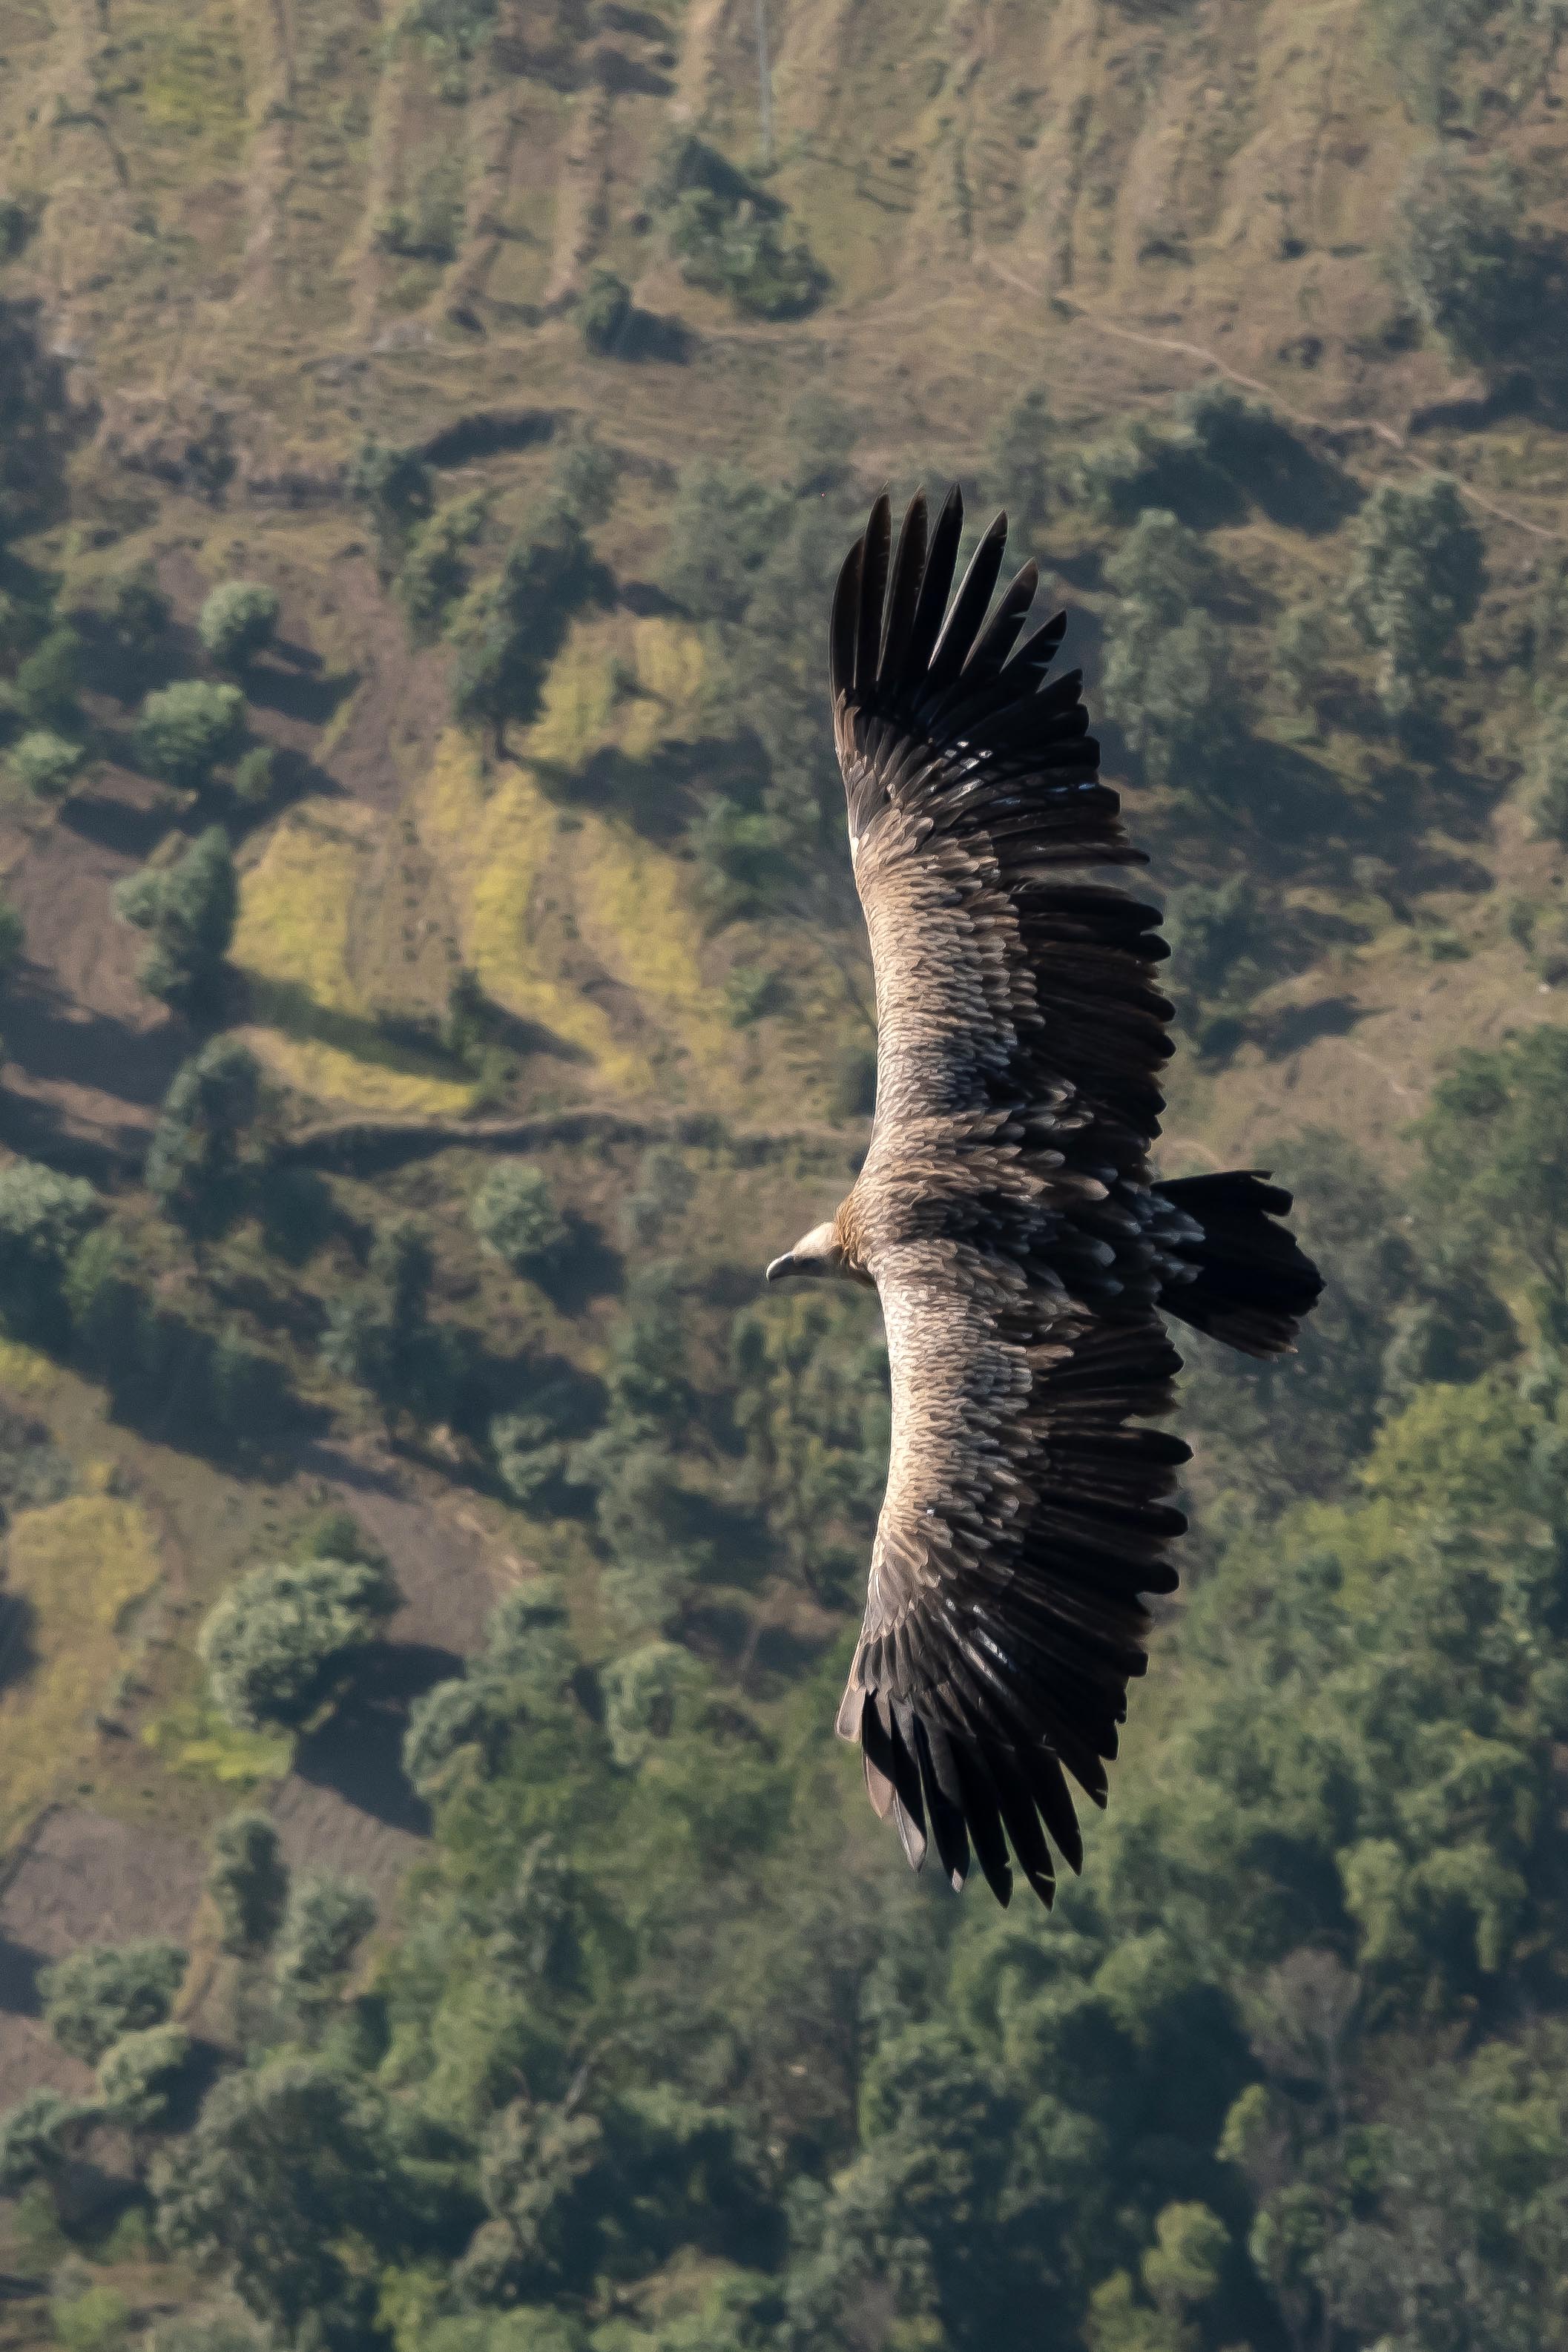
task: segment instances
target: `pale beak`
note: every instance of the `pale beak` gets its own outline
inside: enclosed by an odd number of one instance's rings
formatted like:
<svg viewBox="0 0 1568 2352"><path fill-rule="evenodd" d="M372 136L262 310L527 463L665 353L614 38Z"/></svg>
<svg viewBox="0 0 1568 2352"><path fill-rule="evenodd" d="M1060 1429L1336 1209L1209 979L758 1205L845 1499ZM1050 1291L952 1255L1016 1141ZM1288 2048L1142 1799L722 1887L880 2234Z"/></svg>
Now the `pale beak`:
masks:
<svg viewBox="0 0 1568 2352"><path fill-rule="evenodd" d="M770 1282L788 1276L794 1272L795 1263L792 1253L786 1253L769 1264L765 1272L765 1279Z"/></svg>

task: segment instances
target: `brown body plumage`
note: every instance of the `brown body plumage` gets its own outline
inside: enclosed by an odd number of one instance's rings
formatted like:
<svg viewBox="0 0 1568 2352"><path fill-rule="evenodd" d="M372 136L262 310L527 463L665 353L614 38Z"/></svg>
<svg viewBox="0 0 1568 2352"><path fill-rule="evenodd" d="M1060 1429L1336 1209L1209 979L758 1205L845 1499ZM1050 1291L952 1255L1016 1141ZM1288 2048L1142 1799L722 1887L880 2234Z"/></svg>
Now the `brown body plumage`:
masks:
<svg viewBox="0 0 1568 2352"><path fill-rule="evenodd" d="M987 532L948 609L963 511L955 491L929 531L923 498L912 502L894 552L885 498L845 563L833 604L830 682L854 866L875 963L879 1040L877 1114L863 1171L837 1213L769 1269L770 1276L831 1273L875 1284L886 1323L894 1404L889 1480L873 1552L867 1612L837 1727L861 1744L872 1802L895 1815L911 1863L932 1843L955 1885L974 1855L1002 1901L1011 1893L1010 1853L1043 1901L1055 1893L1050 1841L1076 1869L1081 1850L1067 1775L1102 1803L1129 1679L1145 1667L1146 1594L1174 1589L1170 1550L1184 1522L1168 1499L1187 1447L1147 1421L1167 1410L1179 1361L1163 1320L1171 1313L1257 1355L1285 1350L1321 1283L1279 1223L1290 1198L1251 1172L1157 1184L1150 1169L1172 1007L1152 983L1164 948L1157 911L1085 870L1140 861L1099 770L1075 672L1045 683L1066 627L1058 615L1012 653L1037 587L1027 565L985 620L1001 568L1005 517Z"/></svg>

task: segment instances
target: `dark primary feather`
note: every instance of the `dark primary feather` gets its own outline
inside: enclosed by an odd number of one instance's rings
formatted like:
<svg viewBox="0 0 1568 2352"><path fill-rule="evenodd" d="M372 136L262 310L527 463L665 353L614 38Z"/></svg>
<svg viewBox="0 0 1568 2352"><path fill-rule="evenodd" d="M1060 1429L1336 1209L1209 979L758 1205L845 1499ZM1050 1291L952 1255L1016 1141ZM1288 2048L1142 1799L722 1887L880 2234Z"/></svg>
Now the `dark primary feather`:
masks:
<svg viewBox="0 0 1568 2352"><path fill-rule="evenodd" d="M1015 1866L1047 1904L1055 1891L1052 1847L1076 1870L1082 1850L1068 1777L1102 1804L1130 1678L1143 1671L1149 1620L1142 1596L1174 1589L1171 1549L1184 1524L1169 1499L1186 1446L1148 1422L1169 1408L1178 1362L1162 1318L1172 1311L1240 1345L1278 1349L1316 1297L1316 1275L1275 1219L1289 1200L1249 1176L1153 1187L1147 1155L1158 1132L1171 1007L1153 983L1164 950L1156 909L1081 869L1137 862L1088 729L1077 671L1047 682L1067 625L1059 614L1018 644L1037 585L1026 565L986 617L1004 562L1005 517L988 530L949 604L963 514L955 490L929 530L923 495L911 502L895 546L885 497L841 571L830 625L834 712L858 879L878 972L878 1109L866 1163L836 1227L850 1262L873 1276L882 1298L894 1388L891 1455L861 1635L838 1727L861 1743L868 1791L918 1866L931 1845L954 1885L976 1864L1005 1903Z"/></svg>

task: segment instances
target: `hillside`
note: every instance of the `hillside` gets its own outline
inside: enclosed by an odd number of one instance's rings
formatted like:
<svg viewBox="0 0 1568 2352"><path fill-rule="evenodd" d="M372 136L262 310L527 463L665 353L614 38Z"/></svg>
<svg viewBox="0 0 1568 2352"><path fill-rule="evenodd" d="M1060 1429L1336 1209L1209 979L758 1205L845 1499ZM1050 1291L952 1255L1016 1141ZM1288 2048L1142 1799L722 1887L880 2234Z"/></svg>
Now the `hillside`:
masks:
<svg viewBox="0 0 1568 2352"><path fill-rule="evenodd" d="M1558 0L0 0L0 2110L5 2223L0 2343L463 2352L952 2352L1047 2340L1104 2352L1560 2347L1562 1772L1555 1561L1563 1209L1544 1181L1568 963L1568 98ZM821 692L827 587L870 496L925 482L1008 504L1020 552L1038 555L1176 941L1169 1171L1262 1160L1296 1183L1340 1303L1293 1376L1192 1371L1194 1608L1174 1607L1085 1887L1047 1922L904 1880L829 1733L886 1444L882 1357L858 1301L761 1302L760 1269L846 1188L871 1105L870 992ZM354 1618L321 1683L247 1720L197 1638L242 1577L279 1562ZM91 2035L60 2033L45 1968L76 1951L166 1937L189 1955L177 1993L120 2022L191 2037L142 2100L107 2105ZM208 1885L215 1834L237 1806L270 1820L296 1893L319 1877L327 1910L246 1941ZM1434 2131L1494 2151L1518 2132L1521 2222L1447 2209L1413 2154ZM1472 2231L1470 2283L1400 2270L1393 2252ZM345 1879L377 1906L331 1936ZM1429 2074L1434 2124L1398 2085Z"/></svg>

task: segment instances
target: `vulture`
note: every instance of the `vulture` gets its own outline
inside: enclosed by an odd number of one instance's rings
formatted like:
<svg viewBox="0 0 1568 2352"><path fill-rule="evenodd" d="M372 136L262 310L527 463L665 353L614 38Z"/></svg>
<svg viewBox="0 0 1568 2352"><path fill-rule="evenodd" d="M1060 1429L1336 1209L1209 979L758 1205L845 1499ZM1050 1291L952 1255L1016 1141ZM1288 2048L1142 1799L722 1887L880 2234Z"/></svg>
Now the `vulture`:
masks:
<svg viewBox="0 0 1568 2352"><path fill-rule="evenodd" d="M1055 1853L1079 1870L1082 1842L1070 1784L1103 1806L1130 1678L1145 1671L1150 1596L1175 1589L1172 1550L1186 1522L1170 1499L1189 1447L1152 1422L1169 1411L1180 1360L1164 1327L1170 1317L1258 1358L1287 1352L1323 1286L1282 1222L1291 1196L1256 1171L1156 1181L1152 1168L1173 1008L1153 980L1166 950L1158 909L1092 872L1142 863L1099 769L1077 669L1049 677L1067 627L1060 614L1022 639L1038 577L1027 563L991 608L1005 555L1006 515L990 524L951 600L963 514L956 488L931 524L923 493L910 504L895 543L885 494L842 565L830 614L830 693L854 872L875 964L877 1106L861 1172L836 1213L767 1267L767 1278L840 1276L877 1289L886 1327L892 1407L889 1475L870 1563L867 1608L837 1728L861 1748L868 1794L919 1869L931 1844L955 1889L976 1862L997 1899L1009 1901L1015 1866L1047 1906L1056 1893Z"/></svg>

